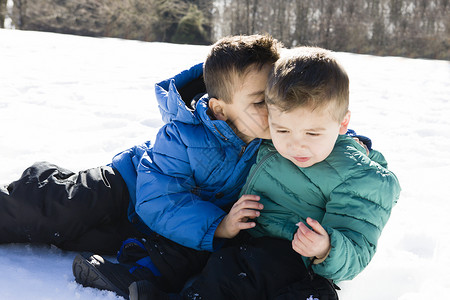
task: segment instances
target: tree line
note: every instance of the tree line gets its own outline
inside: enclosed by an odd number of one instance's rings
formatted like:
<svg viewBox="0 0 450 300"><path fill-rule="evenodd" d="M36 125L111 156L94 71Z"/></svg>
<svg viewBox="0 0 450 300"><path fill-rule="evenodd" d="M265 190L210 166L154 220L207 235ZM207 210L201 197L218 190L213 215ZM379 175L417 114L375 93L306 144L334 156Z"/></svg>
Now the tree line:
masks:
<svg viewBox="0 0 450 300"><path fill-rule="evenodd" d="M384 55L441 59L450 60L450 0L199 0L13 0L12 23L18 29L47 31L92 36L101 36L152 41L198 44L209 44L221 37L227 35L261 33L269 33L289 47L300 45L315 45L338 51ZM0 0L0 25L6 13L6 0Z"/></svg>
<svg viewBox="0 0 450 300"><path fill-rule="evenodd" d="M287 0L283 1L275 0L250 0L240 1L225 0L220 1L218 25L222 35L266 31L279 39L287 46L306 45L315 45L339 51L380 55L388 55L442 59L450 59L450 5L449 0Z"/></svg>
<svg viewBox="0 0 450 300"><path fill-rule="evenodd" d="M13 7L11 17L14 27L18 29L44 31L90 36L113 37L146 41L153 41L200 44L209 44L211 40L210 35L210 21L205 19L206 12L211 10L212 1L196 0L13 0Z"/></svg>

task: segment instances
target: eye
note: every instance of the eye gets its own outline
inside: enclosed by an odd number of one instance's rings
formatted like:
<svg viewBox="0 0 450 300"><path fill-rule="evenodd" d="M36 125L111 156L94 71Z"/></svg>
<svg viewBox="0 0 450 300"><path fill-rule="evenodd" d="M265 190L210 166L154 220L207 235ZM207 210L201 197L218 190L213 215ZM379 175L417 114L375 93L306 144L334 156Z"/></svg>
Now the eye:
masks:
<svg viewBox="0 0 450 300"><path fill-rule="evenodd" d="M307 132L306 134L310 136L320 136L320 134L319 133L311 132Z"/></svg>
<svg viewBox="0 0 450 300"><path fill-rule="evenodd" d="M282 134L286 134L290 132L291 131L283 129L279 129L275 132Z"/></svg>
<svg viewBox="0 0 450 300"><path fill-rule="evenodd" d="M265 104L265 100L264 99L260 101L254 103L255 106L264 106Z"/></svg>

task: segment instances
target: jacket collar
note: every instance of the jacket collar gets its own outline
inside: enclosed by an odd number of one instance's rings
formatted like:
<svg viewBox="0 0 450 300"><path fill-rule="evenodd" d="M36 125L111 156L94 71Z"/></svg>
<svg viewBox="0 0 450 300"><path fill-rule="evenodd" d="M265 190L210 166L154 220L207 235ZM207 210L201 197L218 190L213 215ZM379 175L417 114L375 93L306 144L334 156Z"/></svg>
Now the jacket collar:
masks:
<svg viewBox="0 0 450 300"><path fill-rule="evenodd" d="M206 95L197 102L195 113L196 113L198 117L207 128L223 141L228 142L240 147L246 147L247 144L239 138L229 125L224 121L211 119L208 113L208 96ZM258 144L262 141L259 139L255 139L249 144L258 143Z"/></svg>
<svg viewBox="0 0 450 300"><path fill-rule="evenodd" d="M198 120L194 116L193 112L186 106L177 89L177 87L181 87L185 85L189 82L198 78L202 73L202 62L182 72L171 78L158 83L155 86L155 92L158 105L163 120L166 124L172 121L180 121L189 124L197 124Z"/></svg>

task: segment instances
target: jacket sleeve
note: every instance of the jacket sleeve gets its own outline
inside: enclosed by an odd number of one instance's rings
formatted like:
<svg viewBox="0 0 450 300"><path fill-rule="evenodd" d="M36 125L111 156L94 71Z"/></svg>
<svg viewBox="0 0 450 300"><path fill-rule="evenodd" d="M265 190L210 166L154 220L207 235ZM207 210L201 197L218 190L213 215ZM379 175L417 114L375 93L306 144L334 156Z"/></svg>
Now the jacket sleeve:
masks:
<svg viewBox="0 0 450 300"><path fill-rule="evenodd" d="M186 146L182 141L179 130L174 123L170 123L161 128L156 138L153 149L142 156L137 168L136 211L140 217L150 229L163 236L184 246L199 250L213 251L219 246L214 241L214 233L218 225L225 215L223 210L209 201L202 199L192 191L196 186Z"/></svg>
<svg viewBox="0 0 450 300"><path fill-rule="evenodd" d="M385 168L388 168L388 164L383 154L380 152L376 150L372 149L369 154L369 157L371 160L376 162Z"/></svg>
<svg viewBox="0 0 450 300"><path fill-rule="evenodd" d="M353 174L332 190L329 201L326 205L326 212L323 219L322 224L329 234L331 243L331 250L328 257L320 264L313 265L313 269L317 274L336 281L349 280L353 278L363 270L369 263L376 251L377 243L382 230L387 222L393 206L399 197L400 187L395 175L379 165L378 170L367 174L366 170Z"/></svg>

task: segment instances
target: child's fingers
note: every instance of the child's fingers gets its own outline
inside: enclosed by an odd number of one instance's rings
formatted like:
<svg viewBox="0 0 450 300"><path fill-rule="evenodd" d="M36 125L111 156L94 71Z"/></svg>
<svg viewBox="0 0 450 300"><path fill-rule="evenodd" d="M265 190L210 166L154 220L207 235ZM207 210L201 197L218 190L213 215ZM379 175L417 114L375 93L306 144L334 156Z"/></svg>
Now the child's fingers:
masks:
<svg viewBox="0 0 450 300"><path fill-rule="evenodd" d="M256 195L244 195L233 205L233 209L237 210L249 208L250 209L256 209L260 210L263 209L263 205L259 203L260 197Z"/></svg>
<svg viewBox="0 0 450 300"><path fill-rule="evenodd" d="M236 203L242 202L246 200L257 201L261 200L259 199L261 198L257 195L249 195L245 194L247 195L242 195L238 200Z"/></svg>
<svg viewBox="0 0 450 300"><path fill-rule="evenodd" d="M306 238L303 233L299 230L295 233L294 237L293 242L295 242L296 246L300 248L304 248L309 247L307 246L311 244L311 241Z"/></svg>
<svg viewBox="0 0 450 300"><path fill-rule="evenodd" d="M360 140L356 137L353 137L353 139L357 142L362 146L363 146L363 147L366 151L367 155L371 154L370 153L370 152L367 146Z"/></svg>
<svg viewBox="0 0 450 300"><path fill-rule="evenodd" d="M330 243L328 234L324 228L315 220L308 218L307 222L314 230L310 230L306 225L301 222L297 224L299 228L295 234L292 243L293 249L297 252L304 256L309 257L317 256L318 257L325 257L327 252L330 247Z"/></svg>
<svg viewBox="0 0 450 300"><path fill-rule="evenodd" d="M236 213L236 217L239 219L248 218L252 218L250 219L256 218L260 216L260 212L258 210L248 209L241 209Z"/></svg>
<svg viewBox="0 0 450 300"><path fill-rule="evenodd" d="M243 230L252 228L256 226L256 223L254 222L239 222L238 225L239 230Z"/></svg>
<svg viewBox="0 0 450 300"><path fill-rule="evenodd" d="M307 245L305 245L304 241L301 236L302 235L301 232L297 232L294 236L294 238L292 241L292 246L295 251L302 255L307 256L307 249L308 249Z"/></svg>
<svg viewBox="0 0 450 300"><path fill-rule="evenodd" d="M247 200L243 202L242 201L240 208L243 209L251 209L262 210L264 206L256 201L253 201Z"/></svg>
<svg viewBox="0 0 450 300"><path fill-rule="evenodd" d="M299 234L299 238L303 240L303 239L307 239L310 243L311 242L314 240L315 236L316 233L308 228L304 223L301 222L297 224L299 228L297 231L297 233L301 232L301 237Z"/></svg>
<svg viewBox="0 0 450 300"><path fill-rule="evenodd" d="M329 234L327 232L321 225L318 221L313 219L309 217L308 217L306 221L308 221L307 222L315 232L321 235L325 235Z"/></svg>

